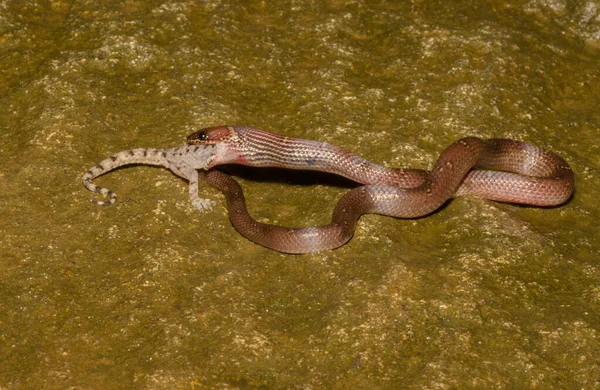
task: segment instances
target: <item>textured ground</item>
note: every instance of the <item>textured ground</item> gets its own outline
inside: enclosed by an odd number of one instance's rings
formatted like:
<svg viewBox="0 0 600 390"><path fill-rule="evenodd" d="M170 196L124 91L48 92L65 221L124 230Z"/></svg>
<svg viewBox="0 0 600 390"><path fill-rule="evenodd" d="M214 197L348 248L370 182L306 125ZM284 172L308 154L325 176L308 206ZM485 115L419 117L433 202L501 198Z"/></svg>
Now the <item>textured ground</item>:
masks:
<svg viewBox="0 0 600 390"><path fill-rule="evenodd" d="M600 191L600 9L594 1L488 1L326 1L0 1L0 357L0 389L27 388L231 388L417 388L600 388L600 203L597 196ZM362 218L353 241L338 250L306 256L283 255L257 246L238 235L229 224L222 195L204 186L200 196L217 200L216 210L202 214L191 208L185 182L163 169L139 167L118 170L95 181L119 193L120 199L113 207L95 207L79 179L88 168L117 151L145 146L163 148L179 145L193 129L226 123L252 125L292 136L333 142L386 166L427 168L450 142L467 135L514 138L534 143L557 152L571 164L576 174L576 194L566 206L553 209L526 208L475 199L457 199L426 219L402 220L370 215ZM263 221L298 226L324 224L347 185L323 176L239 170L252 214Z"/></svg>

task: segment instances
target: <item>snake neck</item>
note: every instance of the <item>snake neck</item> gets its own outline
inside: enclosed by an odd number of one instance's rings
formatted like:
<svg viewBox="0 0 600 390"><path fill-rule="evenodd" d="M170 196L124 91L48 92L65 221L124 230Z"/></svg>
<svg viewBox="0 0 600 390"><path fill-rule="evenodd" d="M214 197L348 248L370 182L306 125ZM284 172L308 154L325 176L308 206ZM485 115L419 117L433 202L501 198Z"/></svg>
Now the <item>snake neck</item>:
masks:
<svg viewBox="0 0 600 390"><path fill-rule="evenodd" d="M217 144L217 152L209 167L224 164L238 164L256 167L275 167L300 170L322 171L340 175L362 184L383 184L409 186L417 186L423 179L415 177L415 173L397 169L391 169L371 162L346 150L328 143L288 137L249 127L234 126L229 128L232 135Z"/></svg>

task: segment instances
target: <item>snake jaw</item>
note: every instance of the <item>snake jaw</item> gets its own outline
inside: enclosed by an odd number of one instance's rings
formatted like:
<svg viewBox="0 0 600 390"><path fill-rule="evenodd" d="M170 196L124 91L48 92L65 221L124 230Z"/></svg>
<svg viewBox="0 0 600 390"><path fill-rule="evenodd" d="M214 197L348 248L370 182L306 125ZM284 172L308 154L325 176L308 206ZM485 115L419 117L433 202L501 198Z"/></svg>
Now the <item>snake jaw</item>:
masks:
<svg viewBox="0 0 600 390"><path fill-rule="evenodd" d="M211 146L215 148L213 156L207 163L205 169L208 170L217 165L234 163L239 164L245 164L246 160L244 156L243 151L240 147L243 142L235 127L226 125L200 129L187 137L187 145Z"/></svg>
<svg viewBox="0 0 600 390"><path fill-rule="evenodd" d="M212 155L207 159L205 163L200 169L207 170L213 167L214 165L215 155Z"/></svg>
<svg viewBox="0 0 600 390"><path fill-rule="evenodd" d="M206 170L210 169L217 165L223 164L234 163L243 164L245 160L236 146L241 140L234 126L223 125L223 126L210 127L201 129L191 134L187 138L187 145L208 145L216 147L215 153L207 163L205 167Z"/></svg>

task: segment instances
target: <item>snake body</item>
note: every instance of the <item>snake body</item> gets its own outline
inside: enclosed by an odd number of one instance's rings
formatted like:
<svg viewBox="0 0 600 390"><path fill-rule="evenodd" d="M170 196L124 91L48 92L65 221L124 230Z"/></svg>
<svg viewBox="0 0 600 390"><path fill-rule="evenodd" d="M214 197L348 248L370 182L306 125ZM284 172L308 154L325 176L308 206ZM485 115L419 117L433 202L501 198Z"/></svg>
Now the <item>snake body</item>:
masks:
<svg viewBox="0 0 600 390"><path fill-rule="evenodd" d="M430 172L416 169L392 169L375 164L339 147L327 143L286 137L255 128L235 126L220 126L200 130L188 135L188 145L216 145L218 151L208 165L209 171L200 171L198 176L225 194L232 225L245 237L261 245L284 253L308 253L340 247L351 239L358 219L362 214L373 213L402 218L413 218L426 215L436 210L452 197L470 195L498 201L539 206L555 206L566 202L573 193L574 177L568 164L559 156L528 143L505 139L484 139L469 137L460 139L443 151ZM261 223L252 218L248 213L241 187L233 178L217 170L209 170L214 166L231 163L260 167L275 167L330 172L364 184L344 194L335 207L330 224L316 227L292 228Z"/></svg>

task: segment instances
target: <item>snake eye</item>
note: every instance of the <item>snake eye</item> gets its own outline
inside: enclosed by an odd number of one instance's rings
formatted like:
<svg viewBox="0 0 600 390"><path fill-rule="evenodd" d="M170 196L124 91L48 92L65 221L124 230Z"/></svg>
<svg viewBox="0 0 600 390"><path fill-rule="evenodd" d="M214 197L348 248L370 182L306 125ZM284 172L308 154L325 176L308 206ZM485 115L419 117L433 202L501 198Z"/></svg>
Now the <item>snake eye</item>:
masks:
<svg viewBox="0 0 600 390"><path fill-rule="evenodd" d="M189 144L200 145L215 144L231 136L231 131L229 127L225 126L214 127L201 129L191 134L187 138L187 143Z"/></svg>
<svg viewBox="0 0 600 390"><path fill-rule="evenodd" d="M208 133L208 129L203 129L190 134L187 138L187 142L190 144L203 144L208 143L211 139L211 138Z"/></svg>

